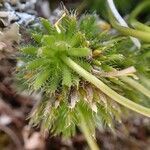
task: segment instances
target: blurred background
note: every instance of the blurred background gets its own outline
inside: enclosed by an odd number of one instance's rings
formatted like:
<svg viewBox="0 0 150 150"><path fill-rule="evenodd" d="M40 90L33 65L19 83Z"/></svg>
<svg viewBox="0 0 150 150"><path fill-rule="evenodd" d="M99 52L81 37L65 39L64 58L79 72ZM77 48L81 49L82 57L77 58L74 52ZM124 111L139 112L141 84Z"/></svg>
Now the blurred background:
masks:
<svg viewBox="0 0 150 150"><path fill-rule="evenodd" d="M41 98L39 94L35 93L28 97L28 93L24 92L19 93L17 88L15 84L14 75L16 64L16 53L18 49L18 41L26 43L31 40L29 33L25 30L31 28L39 23L38 17L42 17L47 18L51 21L54 22L60 17L65 6L68 10L73 9L78 11L80 15L84 13L94 13L98 14L101 19L108 21L107 13L106 11L105 0L36 0L0 0L0 150L24 150L80 150L89 149L83 136L77 128L77 134L69 139L65 139L60 136L54 136L50 133L43 133L41 134L38 127L34 128L28 125L28 116L37 100ZM108 129L97 131L97 141L100 146L102 150L150 150L150 120L141 116L133 113L128 116L124 116L122 124L116 123L115 128L117 132L113 133ZM115 0L115 3L119 11L122 16L127 17L130 12L138 5L141 0ZM20 32L18 27L15 26L10 28L9 26L16 22L20 25ZM142 14L139 19L143 20L148 18L150 14L146 16ZM1 41L2 37L5 41L2 45ZM21 33L21 38L19 33Z"/></svg>

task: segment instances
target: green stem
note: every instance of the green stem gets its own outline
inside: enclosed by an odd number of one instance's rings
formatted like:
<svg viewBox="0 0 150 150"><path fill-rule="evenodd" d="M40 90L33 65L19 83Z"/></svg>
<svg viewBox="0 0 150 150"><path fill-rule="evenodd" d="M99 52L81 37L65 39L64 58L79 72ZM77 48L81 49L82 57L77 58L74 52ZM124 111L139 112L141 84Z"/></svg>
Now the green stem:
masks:
<svg viewBox="0 0 150 150"><path fill-rule="evenodd" d="M66 64L77 73L86 80L94 85L104 93L117 102L122 105L132 110L144 115L148 117L150 117L150 109L135 103L132 101L120 95L110 88L105 84L93 75L92 74L88 72L76 63L71 59L68 57L62 57L63 62Z"/></svg>
<svg viewBox="0 0 150 150"><path fill-rule="evenodd" d="M150 91L140 84L131 78L127 77L123 76L125 77L120 77L121 80L127 83L137 90L144 94L146 96L150 98Z"/></svg>
<svg viewBox="0 0 150 150"><path fill-rule="evenodd" d="M113 27L115 28L123 34L126 35L135 37L140 39L145 42L150 42L150 33L144 32L145 31L136 30L131 28L125 27L119 25L114 18L114 17L111 12L111 10L109 10L109 15L110 21Z"/></svg>
<svg viewBox="0 0 150 150"><path fill-rule="evenodd" d="M86 139L91 150L100 150L100 149L97 144L93 137L92 136L88 127L84 118L82 114L82 112L80 112L80 122L81 120L80 124L80 128Z"/></svg>
<svg viewBox="0 0 150 150"><path fill-rule="evenodd" d="M137 29L142 30L148 32L150 32L150 27L140 22L136 19L139 14L142 10L147 8L147 6L149 10L150 6L150 1L148 0L147 0L143 2L135 8L135 11L134 9L130 15L129 20L132 26L136 28Z"/></svg>

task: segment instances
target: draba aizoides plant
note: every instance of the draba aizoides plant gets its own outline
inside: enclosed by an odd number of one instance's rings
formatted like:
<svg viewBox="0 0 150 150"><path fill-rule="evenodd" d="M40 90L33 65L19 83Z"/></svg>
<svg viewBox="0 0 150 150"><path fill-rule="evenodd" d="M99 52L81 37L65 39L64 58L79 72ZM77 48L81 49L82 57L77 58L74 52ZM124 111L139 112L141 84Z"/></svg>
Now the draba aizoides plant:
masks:
<svg viewBox="0 0 150 150"><path fill-rule="evenodd" d="M130 54L134 55L135 51L121 53L126 50L127 52L133 46L129 38L113 35L106 31L102 31L97 23L97 19L96 15L87 15L83 16L78 20L75 14L70 14L66 11L63 16L53 25L47 19L41 19L42 26L35 29L32 34L34 42L29 45L21 48L20 54L21 52L20 60L22 64L18 69L18 77L19 81L28 87L32 91L37 91L42 92L43 98L32 112L30 118L31 118L30 123L33 125L40 125L43 130L49 130L54 134L62 134L65 136L70 136L74 134L77 126L79 127L84 134L88 142L92 149L98 149L93 139L96 127L99 128L104 125L113 129L113 120L120 121L123 106L149 117L150 117L150 109L139 104L142 98L150 98L150 92L133 78L138 77L134 74L136 70L133 66L135 63ZM127 99L132 97L132 100Z"/></svg>

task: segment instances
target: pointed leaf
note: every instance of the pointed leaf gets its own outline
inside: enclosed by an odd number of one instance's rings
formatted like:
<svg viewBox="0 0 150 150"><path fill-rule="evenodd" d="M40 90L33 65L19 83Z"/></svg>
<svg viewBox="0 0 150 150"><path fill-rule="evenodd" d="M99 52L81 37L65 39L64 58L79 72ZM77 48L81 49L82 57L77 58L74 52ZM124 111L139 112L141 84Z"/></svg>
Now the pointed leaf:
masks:
<svg viewBox="0 0 150 150"><path fill-rule="evenodd" d="M31 61L27 64L26 68L29 70L34 70L41 66L42 66L50 62L50 60L47 60L42 58L38 58L38 59Z"/></svg>
<svg viewBox="0 0 150 150"><path fill-rule="evenodd" d="M44 71L42 71L38 74L34 83L34 87L35 89L39 89L44 83L48 78L50 73L48 69Z"/></svg>
<svg viewBox="0 0 150 150"><path fill-rule="evenodd" d="M32 36L34 40L38 43L42 43L41 42L43 35L38 33L37 34L33 33Z"/></svg>
<svg viewBox="0 0 150 150"><path fill-rule="evenodd" d="M37 48L33 46L28 46L21 49L21 50L24 54L28 55L32 55L32 56L36 54L37 50Z"/></svg>
<svg viewBox="0 0 150 150"><path fill-rule="evenodd" d="M42 44L46 46L48 46L49 44L49 46L54 44L55 40L55 36L51 35L44 35L42 39Z"/></svg>
<svg viewBox="0 0 150 150"><path fill-rule="evenodd" d="M62 85L65 85L69 87L72 85L72 81L71 72L66 66L64 66L63 71L63 76Z"/></svg>
<svg viewBox="0 0 150 150"><path fill-rule="evenodd" d="M49 34L53 33L54 29L49 20L42 18L40 20L43 26Z"/></svg>
<svg viewBox="0 0 150 150"><path fill-rule="evenodd" d="M69 56L83 57L89 56L91 54L91 50L88 48L71 48L67 51Z"/></svg>

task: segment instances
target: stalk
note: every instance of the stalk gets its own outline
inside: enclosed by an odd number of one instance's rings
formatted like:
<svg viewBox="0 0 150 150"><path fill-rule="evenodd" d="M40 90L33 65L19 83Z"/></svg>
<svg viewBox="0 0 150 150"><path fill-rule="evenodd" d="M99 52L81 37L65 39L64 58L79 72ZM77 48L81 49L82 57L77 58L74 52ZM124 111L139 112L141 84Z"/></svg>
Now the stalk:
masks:
<svg viewBox="0 0 150 150"><path fill-rule="evenodd" d="M150 42L150 35L149 31L148 33L143 31L137 30L131 28L120 26L113 17L110 11L109 12L110 21L112 25L112 26L122 33L122 34L135 37L140 39L145 42Z"/></svg>
<svg viewBox="0 0 150 150"><path fill-rule="evenodd" d="M125 21L121 16L118 11L115 5L113 0L107 0L107 2L108 6L111 11L111 12L118 23L119 24L122 26L127 27L128 29L128 25ZM141 48L141 44L139 40L137 38L130 36L131 41L133 42L135 46L139 49Z"/></svg>
<svg viewBox="0 0 150 150"><path fill-rule="evenodd" d="M150 35L149 31L148 33L143 31L137 30L130 28L119 25L115 19L110 9L109 9L108 13L109 15L110 21L113 27L115 28L123 34L126 35L135 37L140 39L145 42L150 42Z"/></svg>
<svg viewBox="0 0 150 150"><path fill-rule="evenodd" d="M120 95L110 88L105 84L93 75L92 74L88 72L76 63L73 60L68 57L64 57L66 56L62 57L62 61L77 73L86 80L94 85L104 93L117 102L122 105L134 111L144 115L145 116L150 117L150 109L135 103L135 102L132 101Z"/></svg>
<svg viewBox="0 0 150 150"><path fill-rule="evenodd" d="M142 10L148 8L146 7L150 8L150 0L149 2L148 0L143 2L135 8L136 9L132 11L130 15L129 20L132 26L136 28L137 29L142 30L148 32L150 32L150 27L140 22L136 19L139 14Z"/></svg>
<svg viewBox="0 0 150 150"><path fill-rule="evenodd" d="M80 112L80 122L81 120L80 124L80 128L86 139L91 150L100 150L100 149L97 144L95 140L92 136L87 125L85 120L82 114L82 112Z"/></svg>
<svg viewBox="0 0 150 150"><path fill-rule="evenodd" d="M120 79L130 85L135 89L139 91L145 95L146 96L150 98L150 91L140 84L131 78L127 77L123 76L125 77L120 77Z"/></svg>

